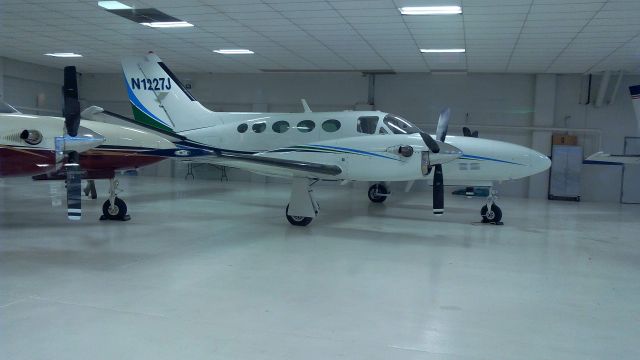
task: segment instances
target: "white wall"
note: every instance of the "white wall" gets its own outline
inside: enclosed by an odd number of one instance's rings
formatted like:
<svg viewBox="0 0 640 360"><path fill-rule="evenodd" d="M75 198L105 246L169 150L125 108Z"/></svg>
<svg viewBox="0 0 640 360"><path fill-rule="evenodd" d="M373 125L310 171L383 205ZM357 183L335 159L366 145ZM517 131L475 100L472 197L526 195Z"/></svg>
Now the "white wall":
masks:
<svg viewBox="0 0 640 360"><path fill-rule="evenodd" d="M602 129L601 147L605 152L622 153L624 136L638 135L635 119L627 87L640 82L640 76L625 76L614 103L598 108L580 103L581 93L585 91L582 75L479 74L457 75L436 75L416 73L377 75L375 91L376 108L404 116L426 130L434 131L439 110L447 106L452 107L452 121L449 134L460 134L462 126L487 125L577 127ZM354 109L366 107L368 79L358 74L349 73L257 74L188 74L177 74L185 82L191 83L194 96L207 106L220 111L301 111L300 98L306 98L315 111ZM59 113L62 71L4 58L0 63L5 100L23 107L44 108ZM127 116L132 116L121 74L82 74L80 81L80 96L84 105L98 105ZM584 165L582 181L583 200L618 201L621 169L616 166ZM537 148L549 147L548 133L499 129L479 129L482 137L503 140ZM509 182L499 185L502 195L542 197L546 193L546 175L537 179ZM183 165L166 162L156 167L145 170L145 174L184 176L186 170ZM596 136L578 134L586 155L600 149ZM229 178L241 180L268 181L261 177L230 169ZM196 169L196 176L217 179L220 172L207 166ZM592 103L594 102L599 84L599 77L595 75L592 87ZM44 103L37 104L37 94L43 94ZM614 78L610 83L609 94L615 84Z"/></svg>
<svg viewBox="0 0 640 360"><path fill-rule="evenodd" d="M9 103L23 112L46 115L54 115L58 116L61 114L62 102L61 88L63 80L63 74L62 70L47 67L6 58L0 58L0 87L3 100Z"/></svg>

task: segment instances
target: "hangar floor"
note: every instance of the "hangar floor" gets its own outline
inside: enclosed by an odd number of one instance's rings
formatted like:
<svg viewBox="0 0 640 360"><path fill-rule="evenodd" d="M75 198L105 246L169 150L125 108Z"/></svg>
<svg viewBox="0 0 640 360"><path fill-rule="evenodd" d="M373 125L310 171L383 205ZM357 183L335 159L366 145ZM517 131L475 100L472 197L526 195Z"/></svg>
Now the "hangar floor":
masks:
<svg viewBox="0 0 640 360"><path fill-rule="evenodd" d="M51 209L49 185L21 179L7 179L0 181L0 358L5 359L457 359L582 359L587 358L640 359L640 240L640 206L501 199L506 226L475 225L482 200L447 197L447 214L439 219L430 214L430 195L400 194L383 205L369 204L364 190L351 193L348 188L319 187L315 192L323 209L309 228L290 227L282 213L288 197L287 186L144 178L124 178L124 197L134 218L129 222L97 222L98 209L104 200L106 185L98 183L102 199L84 202L85 217L79 224L66 222L64 208Z"/></svg>

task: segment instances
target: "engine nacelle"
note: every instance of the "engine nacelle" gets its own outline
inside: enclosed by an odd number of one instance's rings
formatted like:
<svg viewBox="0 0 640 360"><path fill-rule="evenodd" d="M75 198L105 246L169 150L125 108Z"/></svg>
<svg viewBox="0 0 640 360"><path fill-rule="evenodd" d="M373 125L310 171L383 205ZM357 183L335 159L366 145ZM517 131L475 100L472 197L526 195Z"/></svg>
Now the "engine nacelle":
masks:
<svg viewBox="0 0 640 360"><path fill-rule="evenodd" d="M20 137L20 138L28 144L33 145L37 145L41 143L43 139L43 136L41 132L37 130L30 129L26 129L21 132Z"/></svg>

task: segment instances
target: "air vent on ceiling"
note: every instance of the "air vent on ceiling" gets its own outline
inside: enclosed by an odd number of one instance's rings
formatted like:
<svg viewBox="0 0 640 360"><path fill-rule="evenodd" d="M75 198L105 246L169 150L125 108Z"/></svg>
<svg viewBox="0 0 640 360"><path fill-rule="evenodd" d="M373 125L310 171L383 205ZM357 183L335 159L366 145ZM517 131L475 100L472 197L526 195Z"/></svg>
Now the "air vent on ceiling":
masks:
<svg viewBox="0 0 640 360"><path fill-rule="evenodd" d="M171 22L180 22L181 20L166 14L162 12L157 9L153 8L136 9L132 8L133 9L126 9L106 10L112 13L120 16L137 23L148 23Z"/></svg>

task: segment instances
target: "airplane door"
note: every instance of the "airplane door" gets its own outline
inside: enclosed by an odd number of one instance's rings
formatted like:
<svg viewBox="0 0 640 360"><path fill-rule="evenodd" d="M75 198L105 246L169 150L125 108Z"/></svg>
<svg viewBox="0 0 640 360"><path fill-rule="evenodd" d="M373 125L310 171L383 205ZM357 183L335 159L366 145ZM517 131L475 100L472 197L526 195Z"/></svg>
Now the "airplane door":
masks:
<svg viewBox="0 0 640 360"><path fill-rule="evenodd" d="M622 184L621 203L630 204L640 204L640 165L626 165L623 167L622 180ZM625 137L624 155L640 155L640 137Z"/></svg>

